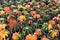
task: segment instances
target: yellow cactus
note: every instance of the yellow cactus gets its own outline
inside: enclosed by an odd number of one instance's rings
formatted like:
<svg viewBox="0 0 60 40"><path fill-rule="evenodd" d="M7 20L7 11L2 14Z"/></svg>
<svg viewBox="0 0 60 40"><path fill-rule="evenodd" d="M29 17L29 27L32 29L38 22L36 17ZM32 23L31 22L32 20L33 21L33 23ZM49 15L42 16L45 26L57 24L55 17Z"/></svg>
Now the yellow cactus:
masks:
<svg viewBox="0 0 60 40"><path fill-rule="evenodd" d="M21 5L18 5L17 8L19 9L24 6Z"/></svg>
<svg viewBox="0 0 60 40"><path fill-rule="evenodd" d="M52 30L51 35L50 33L50 37L54 38L55 37L58 35L58 30Z"/></svg>
<svg viewBox="0 0 60 40"><path fill-rule="evenodd" d="M6 24L2 24L2 28L5 28L7 25Z"/></svg>
<svg viewBox="0 0 60 40"><path fill-rule="evenodd" d="M4 32L4 30L0 32L0 37L5 39L5 37L8 37L9 32L5 30Z"/></svg>
<svg viewBox="0 0 60 40"><path fill-rule="evenodd" d="M48 30L52 29L53 28L51 24L48 24Z"/></svg>
<svg viewBox="0 0 60 40"><path fill-rule="evenodd" d="M15 9L14 11L13 9L13 12L17 12L19 11Z"/></svg>
<svg viewBox="0 0 60 40"><path fill-rule="evenodd" d="M34 18L40 18L40 16L41 15L37 14L32 17Z"/></svg>
<svg viewBox="0 0 60 40"><path fill-rule="evenodd" d="M5 36L7 36L8 38L9 31L5 31Z"/></svg>

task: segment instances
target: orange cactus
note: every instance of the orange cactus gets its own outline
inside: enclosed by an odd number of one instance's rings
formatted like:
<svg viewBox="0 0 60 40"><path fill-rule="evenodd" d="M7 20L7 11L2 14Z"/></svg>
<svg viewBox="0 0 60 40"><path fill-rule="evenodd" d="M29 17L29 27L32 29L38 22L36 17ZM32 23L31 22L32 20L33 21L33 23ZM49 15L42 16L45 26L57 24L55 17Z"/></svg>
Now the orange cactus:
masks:
<svg viewBox="0 0 60 40"><path fill-rule="evenodd" d="M0 11L0 15L4 14L4 11Z"/></svg>
<svg viewBox="0 0 60 40"><path fill-rule="evenodd" d="M13 34L12 39L15 40L16 40L19 35L20 34L16 32L14 33Z"/></svg>
<svg viewBox="0 0 60 40"><path fill-rule="evenodd" d="M32 5L32 2L28 2L29 5Z"/></svg>
<svg viewBox="0 0 60 40"><path fill-rule="evenodd" d="M19 20L22 22L26 20L26 17L23 15L22 15L18 17L18 21Z"/></svg>
<svg viewBox="0 0 60 40"><path fill-rule="evenodd" d="M54 25L55 25L55 21L53 20L51 20L50 19L49 24Z"/></svg>
<svg viewBox="0 0 60 40"><path fill-rule="evenodd" d="M27 35L25 40L29 40L29 38L33 35L30 34L28 35Z"/></svg>
<svg viewBox="0 0 60 40"><path fill-rule="evenodd" d="M36 35L32 35L29 39L30 40L37 40L37 39Z"/></svg>
<svg viewBox="0 0 60 40"><path fill-rule="evenodd" d="M36 29L35 34L37 35L41 35L42 33L40 29Z"/></svg>
<svg viewBox="0 0 60 40"><path fill-rule="evenodd" d="M29 34L30 35L27 35L25 40L37 40L37 37L34 33L33 35Z"/></svg>
<svg viewBox="0 0 60 40"><path fill-rule="evenodd" d="M10 25L15 24L18 22L15 20L10 20L9 23Z"/></svg>
<svg viewBox="0 0 60 40"><path fill-rule="evenodd" d="M38 13L35 11L31 11L30 13L32 16Z"/></svg>
<svg viewBox="0 0 60 40"><path fill-rule="evenodd" d="M50 40L44 36L40 39L43 40Z"/></svg>
<svg viewBox="0 0 60 40"><path fill-rule="evenodd" d="M10 7L4 7L4 11L7 12L11 11L10 10Z"/></svg>
<svg viewBox="0 0 60 40"><path fill-rule="evenodd" d="M29 40L37 40L37 36L36 35L32 35Z"/></svg>
<svg viewBox="0 0 60 40"><path fill-rule="evenodd" d="M4 28L8 25L4 24L0 24L0 31L6 29Z"/></svg>

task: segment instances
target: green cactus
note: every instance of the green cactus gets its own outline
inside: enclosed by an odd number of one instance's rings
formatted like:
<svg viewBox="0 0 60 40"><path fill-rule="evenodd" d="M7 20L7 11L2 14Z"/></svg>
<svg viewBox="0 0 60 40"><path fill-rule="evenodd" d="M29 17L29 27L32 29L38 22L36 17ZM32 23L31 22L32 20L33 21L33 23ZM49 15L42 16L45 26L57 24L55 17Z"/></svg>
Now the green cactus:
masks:
<svg viewBox="0 0 60 40"><path fill-rule="evenodd" d="M22 35L27 35L32 33L32 28L30 27L24 27L22 30L22 31L24 34Z"/></svg>

